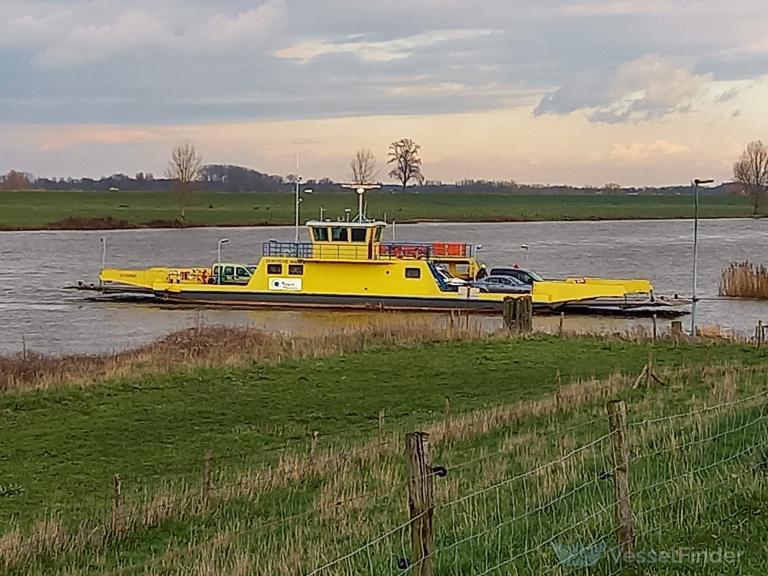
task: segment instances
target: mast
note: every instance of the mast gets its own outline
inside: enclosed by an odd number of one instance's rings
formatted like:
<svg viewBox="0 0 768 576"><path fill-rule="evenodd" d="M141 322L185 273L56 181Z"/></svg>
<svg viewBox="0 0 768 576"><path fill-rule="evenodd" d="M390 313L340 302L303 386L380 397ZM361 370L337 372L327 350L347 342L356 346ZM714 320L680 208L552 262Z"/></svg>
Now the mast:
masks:
<svg viewBox="0 0 768 576"><path fill-rule="evenodd" d="M369 221L365 213L365 202L364 197L367 190L376 189L380 188L380 185L376 184L341 184L342 188L352 189L355 190L358 196L358 214L353 218L352 222L367 222Z"/></svg>

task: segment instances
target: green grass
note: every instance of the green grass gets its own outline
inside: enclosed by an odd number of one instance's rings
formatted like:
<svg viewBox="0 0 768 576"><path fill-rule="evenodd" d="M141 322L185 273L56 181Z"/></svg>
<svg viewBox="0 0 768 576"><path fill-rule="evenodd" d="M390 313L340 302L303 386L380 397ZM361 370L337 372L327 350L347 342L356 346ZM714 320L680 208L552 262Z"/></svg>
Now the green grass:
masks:
<svg viewBox="0 0 768 576"><path fill-rule="evenodd" d="M575 405L553 414L535 406L553 395L559 372L563 383L624 372L631 382L646 362L649 344L582 338L564 340L540 336L529 340L496 340L376 349L357 354L224 370L203 370L133 381L109 382L95 387L6 394L0 398L3 432L0 442L0 484L17 491L0 498L0 526L19 526L24 534L40 517L54 517L66 531L108 517L113 473L123 476L127 502L140 506L158 493L184 494L185 482L198 494L204 452L214 451L216 504L205 513L188 503L176 503L179 513L147 526L135 525L128 536L94 552L65 548L52 555L41 554L12 573L27 574L71 568L73 573L98 573L124 563L141 564L165 550L223 535L223 543L201 551L194 549L153 568L155 574L187 574L192 561L220 563L219 571L197 571L201 574L236 573L237 557L260 574L301 573L279 567L285 539L300 538L309 568L405 521L403 494L404 469L397 440L381 454L339 464L322 460L326 451L363 444L377 437L378 413L383 409L388 434L438 425L449 397L455 436L435 441L435 461L452 470L437 492L444 502L531 468L606 431L602 396L579 400L580 385L568 389ZM442 546L504 520L504 510L525 509L558 493L544 490L544 482L554 482L562 492L591 478L597 468L605 469L606 445L601 444L582 456L570 475L537 476L532 484L492 497L467 501L454 511L440 513L438 540ZM524 534L532 542L610 500L611 483L591 483L585 492L551 509L533 525L515 525L493 535L493 555L503 559L506 547ZM697 370L661 389L623 392L636 417L686 409L713 395L725 378L708 379ZM653 354L658 370L731 364L746 367L767 361L766 352L743 346L658 343ZM700 539L700 547L715 547L717 534L735 546L731 522L717 522L732 509L697 503L704 529L678 523L662 534L672 542ZM319 431L317 468L302 455L297 464L303 471L291 482L288 468L252 496L238 479L249 470L275 464L286 445L289 453L306 454L312 431ZM637 474L649 481L703 465L733 451L733 446L701 444L691 456L650 460ZM387 540L363 557L326 574L386 574L400 543ZM487 565L488 541L441 556L441 574L473 573ZM261 529L260 524L307 510L330 497L330 503L364 493L374 486L384 497L360 500L360 504ZM469 412L527 401L533 408L483 431L474 429ZM750 482L736 492L748 523L753 514L767 513L753 497L766 495L750 475ZM569 536L585 538L610 526L609 512L584 529ZM504 448L506 455L454 470L454 465ZM673 429L680 439L710 426L707 421ZM646 438L646 453L668 444ZM731 426L728 418L712 420L712 429ZM563 430L574 425L573 444L566 442ZM725 416L739 423L754 406L742 414ZM760 530L749 523L744 532L757 535ZM321 541L324 549L315 551L311 543ZM660 519L639 517L654 526ZM736 473L748 474L734 462Z"/></svg>
<svg viewBox="0 0 768 576"><path fill-rule="evenodd" d="M683 196L510 195L414 194L372 193L367 194L368 215L398 221L427 219L462 221L507 220L557 220L687 218L693 215L691 198ZM180 212L176 197L171 192L84 192L23 191L19 192L0 192L0 228L44 228L70 218L85 220L72 226L88 227L87 221L110 218L135 226L178 220ZM294 220L293 195L289 193L197 193L190 196L186 209L186 223L193 226L291 224ZM334 193L306 195L302 204L302 220L318 217L321 206L329 218L343 217L345 207L356 211L356 200L353 194ZM701 217L747 217L751 215L749 201L737 196L706 196L701 201Z"/></svg>

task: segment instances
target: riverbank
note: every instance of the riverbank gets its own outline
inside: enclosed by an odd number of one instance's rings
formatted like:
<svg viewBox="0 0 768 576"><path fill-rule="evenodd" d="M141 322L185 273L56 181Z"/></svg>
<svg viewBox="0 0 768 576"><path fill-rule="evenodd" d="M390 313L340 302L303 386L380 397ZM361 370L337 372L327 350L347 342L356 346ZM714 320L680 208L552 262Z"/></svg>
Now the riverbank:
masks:
<svg viewBox="0 0 768 576"><path fill-rule="evenodd" d="M0 230L92 230L223 226L265 226L294 224L294 195L285 193L197 193L189 195L185 202L185 219L180 221L181 209L177 197L168 192L87 192L24 191L20 192L0 192ZM693 214L692 198L681 196L516 195L476 195L396 194L372 192L367 195L368 216L404 223L424 221L481 222L550 221L692 218ZM356 200L352 194L333 193L305 195L302 201L302 220L319 217L322 208L323 218L344 218L346 207L356 211ZM737 196L702 196L699 216L703 218L751 217L749 200Z"/></svg>
<svg viewBox="0 0 768 576"><path fill-rule="evenodd" d="M131 574L245 573L274 575L307 573L378 538L363 556L349 557L349 573L389 573L390 562L398 562L409 533L395 530L404 521L407 479L401 434L418 429L431 433L433 463L448 468L448 477L437 479L436 543L441 550L460 540L464 545L438 555L442 573L468 573L508 559L573 524L572 539L610 533L612 481L598 481L595 473L607 474L610 449L604 407L606 400L620 397L628 402L633 422L691 410L691 421L671 417L656 428L633 433L635 515L642 546L738 547L745 556L741 574L768 560L758 537L765 486L750 468L754 454L724 460L721 456L753 439L767 360L765 351L739 345L538 337L527 339L478 336L459 341L400 342L400 336L353 351L327 350L301 356L289 345L279 361L245 360L236 364L167 371L144 377L119 376L84 387L61 387L0 394L4 426L0 449L5 465L0 472L0 565L10 573ZM655 370L665 386L632 388L653 348ZM683 473L687 467L707 467L708 475L695 483L696 498L685 500L692 478L670 485L662 482ZM544 569L553 562L550 549L524 561ZM498 515L497 508L533 511L529 521ZM524 486L515 481L526 469L540 469ZM709 434L713 440L699 443L692 435ZM657 508L671 497L675 504L666 511ZM725 486L717 483L720 472L732 480ZM540 467L553 459L560 462L552 469Z"/></svg>

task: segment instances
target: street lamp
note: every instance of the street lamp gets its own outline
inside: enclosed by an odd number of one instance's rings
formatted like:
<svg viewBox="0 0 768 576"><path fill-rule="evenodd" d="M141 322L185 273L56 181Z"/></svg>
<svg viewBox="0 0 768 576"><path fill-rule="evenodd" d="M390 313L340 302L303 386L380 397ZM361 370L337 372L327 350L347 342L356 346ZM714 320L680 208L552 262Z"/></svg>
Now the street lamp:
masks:
<svg viewBox="0 0 768 576"><path fill-rule="evenodd" d="M229 239L225 238L223 238L218 241L217 248L217 263L221 263L221 249L223 244L225 244L229 243Z"/></svg>
<svg viewBox="0 0 768 576"><path fill-rule="evenodd" d="M295 192L295 243L299 242L300 213L300 205L302 201L301 194L301 186L302 178L298 175L296 179ZM307 189L303 192L309 195L313 193L313 189Z"/></svg>
<svg viewBox="0 0 768 576"><path fill-rule="evenodd" d="M525 255L525 265L527 269L528 267L528 262L529 246L526 244L522 244L520 247L521 251L523 251Z"/></svg>
<svg viewBox="0 0 768 576"><path fill-rule="evenodd" d="M106 259L107 241L105 237L100 237L100 241L102 248L102 260L101 264L102 266L102 270L107 267L106 266Z"/></svg>
<svg viewBox="0 0 768 576"><path fill-rule="evenodd" d="M694 232L693 255L692 301L691 328L691 335L696 337L696 309L698 300L697 295L698 254L698 227L699 205L699 186L705 184L710 184L714 182L712 179L694 179Z"/></svg>

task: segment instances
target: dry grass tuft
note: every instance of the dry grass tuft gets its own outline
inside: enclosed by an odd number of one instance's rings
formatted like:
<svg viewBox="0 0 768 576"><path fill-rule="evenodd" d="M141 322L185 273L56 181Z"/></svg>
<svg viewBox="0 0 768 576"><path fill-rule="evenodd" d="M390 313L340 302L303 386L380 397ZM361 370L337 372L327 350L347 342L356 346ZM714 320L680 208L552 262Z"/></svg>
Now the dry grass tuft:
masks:
<svg viewBox="0 0 768 576"><path fill-rule="evenodd" d="M768 300L768 269L764 266L755 264L748 261L733 263L723 270L721 277L720 289L719 292L721 296L763 299Z"/></svg>
<svg viewBox="0 0 768 576"><path fill-rule="evenodd" d="M88 386L107 380L198 368L240 365L249 362L276 363L285 360L357 352L377 345L406 345L482 338L483 331L473 324L459 325L447 322L445 326L433 321L421 321L384 315L381 320L361 327L352 326L330 333L300 336L291 336L247 328L234 328L217 326L187 329L173 333L154 343L112 355L77 355L54 357L34 353L9 357L0 356L0 392L43 389L59 386L77 385Z"/></svg>

